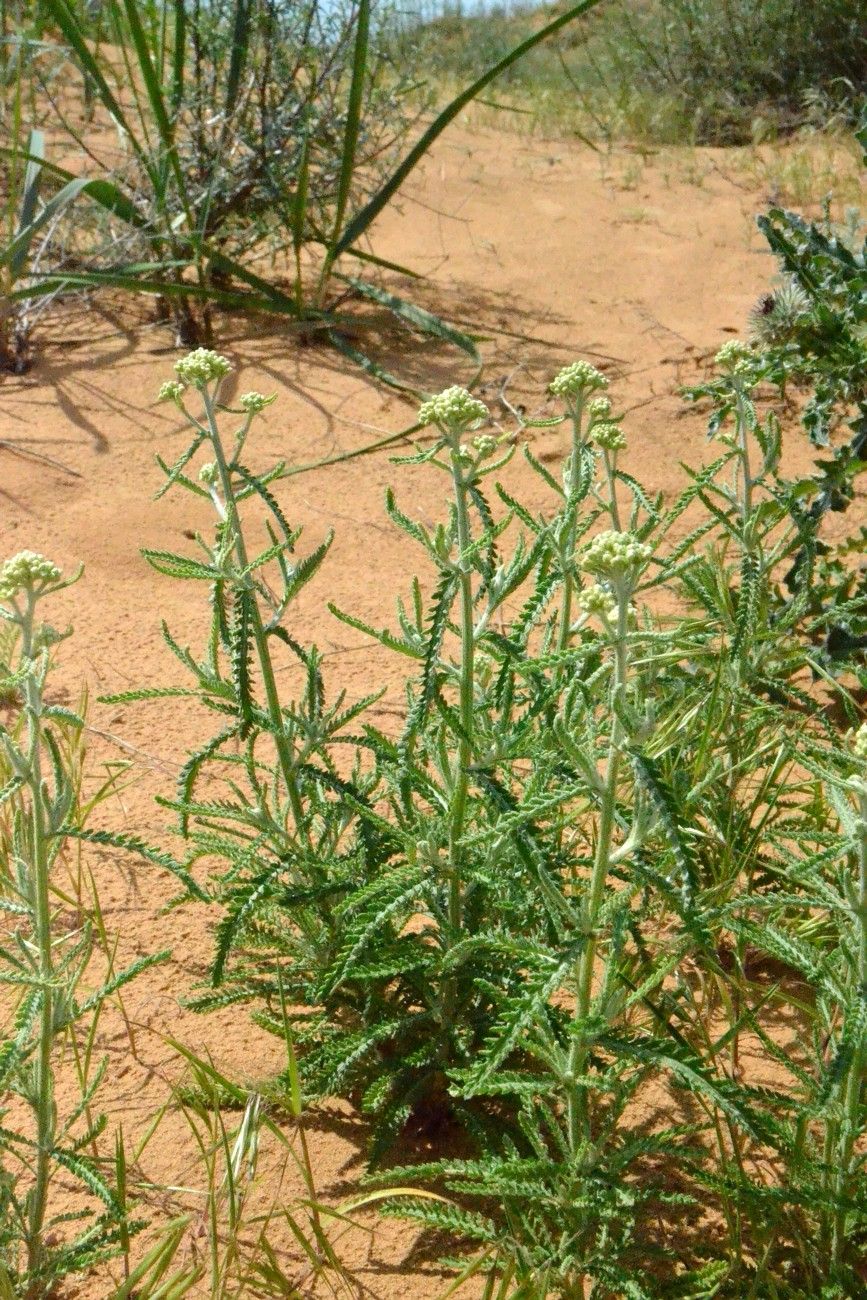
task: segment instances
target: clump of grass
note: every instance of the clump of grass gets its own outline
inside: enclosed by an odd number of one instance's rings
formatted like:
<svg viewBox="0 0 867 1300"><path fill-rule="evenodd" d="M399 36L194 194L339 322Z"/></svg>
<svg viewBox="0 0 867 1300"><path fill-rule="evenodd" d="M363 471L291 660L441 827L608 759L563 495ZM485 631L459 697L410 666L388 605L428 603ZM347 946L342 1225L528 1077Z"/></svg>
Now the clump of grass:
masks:
<svg viewBox="0 0 867 1300"><path fill-rule="evenodd" d="M860 150L850 131L807 133L784 143L765 145L760 142L734 155L733 162L759 187L773 206L792 205L799 209L818 209L821 204L832 203L836 213L842 216L850 206L857 204L863 190L863 165Z"/></svg>
<svg viewBox="0 0 867 1300"><path fill-rule="evenodd" d="M460 109L537 44L595 7L599 0L583 0L555 16L489 67L480 66L412 144L408 144L418 113L416 69L393 57L385 37L389 17L367 0L341 6L314 0L225 0L205 6L157 5L145 12L131 0L110 0L95 11L60 0L42 0L43 38L56 25L70 72L58 90L37 59L17 66L31 116L40 115L80 158L85 177L36 157L18 132L3 152L11 178L39 162L41 183L77 200L54 226L38 264L23 265L31 245L15 237L0 256L0 266L19 258L18 283L7 284L6 308L55 294L105 288L152 296L182 345L212 341L215 310L268 312L281 317L301 338L326 340L381 379L398 383L354 344L343 304L347 296L374 302L410 328L437 337L478 360L473 339L348 269L398 268L366 247L371 224ZM24 16L11 13L14 39L23 43Z"/></svg>

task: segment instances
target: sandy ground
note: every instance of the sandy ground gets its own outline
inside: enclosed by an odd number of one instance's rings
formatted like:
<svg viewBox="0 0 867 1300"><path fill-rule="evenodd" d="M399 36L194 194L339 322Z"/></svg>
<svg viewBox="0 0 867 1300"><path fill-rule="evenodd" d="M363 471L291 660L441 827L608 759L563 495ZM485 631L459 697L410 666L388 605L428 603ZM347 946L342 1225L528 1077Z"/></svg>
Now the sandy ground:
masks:
<svg viewBox="0 0 867 1300"><path fill-rule="evenodd" d="M677 384L694 379L721 342L744 329L747 312L775 270L751 219L767 196L727 169L725 155L709 151L641 160L626 151L601 158L580 145L538 143L491 131L456 129L447 135L374 229L378 253L426 274L423 285L392 275L388 284L483 336L483 395L544 411L544 385L561 364L585 356L607 371L617 407L629 411L627 468L652 488L671 493L682 483L679 460L698 461L706 454L703 417L677 397ZM206 611L188 607L188 588L155 574L138 555L140 546L184 550L185 532L208 523L189 497L151 498L160 481L155 452L172 461L185 443L174 410L153 402L175 359L168 330L149 323L140 304L120 303L49 318L39 331L37 365L27 377L2 380L2 556L25 547L42 550L68 570L83 560L86 577L55 604L54 620L73 623L76 635L62 647L58 683L71 703L88 688L91 759L96 775L108 761L132 761L123 793L98 809L93 824L158 836L166 821L152 795L169 791L189 745L207 732L210 720L184 708L97 705L97 694L180 680L158 630L163 618L180 641L201 644ZM173 887L158 871L116 852L88 852L109 930L119 934L119 962L168 946L172 961L146 974L124 996L138 1055L120 1015L104 1022L101 1045L111 1058L104 1104L132 1142L183 1071L166 1034L212 1055L225 1072L250 1085L281 1065L280 1048L238 1013L202 1018L185 1011L180 1002L207 969L207 916L193 908L160 912ZM293 609L293 634L324 649L330 683L358 696L385 680L396 687L401 670L327 613L329 599L380 626L388 622L415 563L383 514L383 492L391 481L420 518L435 519L442 508L443 484L428 471L393 468L383 452L291 478L277 492L289 519L304 525L308 547L334 526L337 538L327 564ZM335 353L300 345L277 324L223 318L218 345L237 367L228 392L257 388L279 395L262 419L250 459L259 468L279 457L298 464L356 448L412 424L413 406L367 379ZM428 1298L444 1289L434 1252L418 1248L412 1230L387 1224L341 1242L365 1296ZM311 1116L309 1134L319 1194L332 1203L351 1192L362 1166L363 1124L346 1107ZM438 345L385 331L375 341L377 358L429 391L470 377L466 360ZM141 1169L154 1184L190 1185L198 1180L193 1147L182 1120L169 1117L142 1156ZM264 1155L259 1202L273 1198L280 1156L272 1144ZM553 465L561 454L561 434L539 432L534 449ZM111 1291L106 1278L77 1294L97 1298ZM508 473L527 493L534 491L517 461ZM55 459L57 467L16 454L27 449ZM290 1198L299 1182L290 1170L282 1194ZM154 1198L167 1212L173 1198Z"/></svg>

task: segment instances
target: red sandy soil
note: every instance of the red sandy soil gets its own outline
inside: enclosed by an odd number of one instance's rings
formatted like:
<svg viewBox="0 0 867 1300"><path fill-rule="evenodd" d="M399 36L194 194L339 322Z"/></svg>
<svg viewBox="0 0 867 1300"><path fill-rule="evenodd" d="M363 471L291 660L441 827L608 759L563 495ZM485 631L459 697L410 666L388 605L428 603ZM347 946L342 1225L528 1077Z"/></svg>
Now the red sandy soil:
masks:
<svg viewBox="0 0 867 1300"><path fill-rule="evenodd" d="M747 312L776 270L751 219L768 197L731 168L723 152L672 153L637 164L634 153L597 156L581 145L532 141L492 131L455 129L445 137L375 228L378 253L429 276L422 285L393 275L388 286L483 334L483 395L499 413L498 394L543 412L545 385L561 364L585 356L607 371L617 409L628 411L626 467L650 488L672 494L683 482L679 461L699 462L706 454L704 417L677 396L677 384L696 379L720 343L744 330ZM153 456L174 460L187 439L173 408L153 403L176 358L168 328L150 324L141 305L127 301L53 315L42 324L32 373L2 382L2 556L25 547L43 551L67 570L84 561L84 580L55 602L54 622L72 622L76 634L61 647L57 683L73 705L88 688L91 772L95 781L108 761L132 761L123 792L98 809L93 824L160 838L168 816L153 805L154 793L169 793L188 747L208 732L212 720L182 705L109 707L95 702L97 695L181 680L158 630L163 618L181 643L203 645L204 604L188 607L189 587L156 575L140 557L139 547L185 550L187 531L209 525L208 511L184 494L151 500L162 479ZM209 918L196 906L160 912L174 890L160 871L113 851L88 851L108 930L119 935L118 963L167 946L173 959L142 976L123 996L138 1055L133 1055L123 1018L113 1013L101 1026L100 1047L111 1056L103 1103L132 1145L184 1070L166 1034L213 1058L231 1077L252 1085L282 1065L281 1048L238 1011L201 1018L183 1009L182 1000L207 971ZM379 626L387 624L417 562L383 514L383 493L391 481L416 516L434 520L443 508L443 482L428 470L394 468L383 451L289 479L277 491L287 517L305 527L304 545L311 548L333 525L337 538L325 567L293 608L293 635L323 648L330 683L357 697L385 681L396 688L402 668L329 615L327 599ZM256 388L279 395L258 424L250 455L255 466L309 462L357 448L413 424L414 405L369 380L334 352L300 344L277 323L225 317L218 322L218 346L236 366L225 395ZM352 1233L340 1243L364 1296L426 1300L445 1289L434 1251L418 1251L413 1229L366 1218L373 1235ZM344 1105L311 1115L308 1131L320 1196L333 1204L358 1188L365 1125ZM471 377L465 359L450 350L388 330L375 339L376 356L388 367L430 391ZM184 1120L168 1115L144 1152L140 1167L151 1183L188 1187L202 1180ZM281 1155L265 1138L257 1205L269 1204ZM564 436L554 429L535 436L536 453L556 464ZM539 491L515 458L508 478L530 498ZM75 1292L95 1300L112 1291L105 1276ZM280 1198L288 1205L299 1183L290 1169ZM169 1193L153 1197L157 1218L174 1204ZM58 466L22 457L15 448L51 457Z"/></svg>

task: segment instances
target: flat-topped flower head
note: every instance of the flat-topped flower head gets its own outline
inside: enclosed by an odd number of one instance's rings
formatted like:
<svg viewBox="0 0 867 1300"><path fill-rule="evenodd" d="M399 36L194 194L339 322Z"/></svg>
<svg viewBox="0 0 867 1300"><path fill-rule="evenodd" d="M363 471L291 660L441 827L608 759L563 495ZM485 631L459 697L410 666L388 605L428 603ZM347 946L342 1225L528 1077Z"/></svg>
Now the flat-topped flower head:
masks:
<svg viewBox="0 0 867 1300"><path fill-rule="evenodd" d="M598 534L586 547L581 558L583 569L592 574L613 579L626 577L634 581L646 565L652 553L652 548L629 533L611 530Z"/></svg>
<svg viewBox="0 0 867 1300"><path fill-rule="evenodd" d="M851 734L851 748L855 758L867 766L867 721L861 725L859 729Z"/></svg>
<svg viewBox="0 0 867 1300"><path fill-rule="evenodd" d="M0 599L11 599L23 590L40 590L60 580L61 571L55 564L40 554L25 549L7 560L0 569Z"/></svg>
<svg viewBox="0 0 867 1300"><path fill-rule="evenodd" d="M727 342L716 352L715 363L720 369L733 376L747 376L751 373L758 359L757 355L751 346L741 340L734 339Z"/></svg>
<svg viewBox="0 0 867 1300"><path fill-rule="evenodd" d="M610 417L612 409L612 404L610 399L605 396L599 396L591 400L588 404L588 411L590 416L593 421L601 421L606 420Z"/></svg>
<svg viewBox="0 0 867 1300"><path fill-rule="evenodd" d="M618 424L612 421L603 421L593 426L592 433L592 438L598 446L606 450L615 451L624 449L626 445L626 437Z"/></svg>
<svg viewBox="0 0 867 1300"><path fill-rule="evenodd" d="M498 444L497 440L493 435L487 434L482 434L473 439L473 447L481 458L487 458L494 454L497 449Z"/></svg>
<svg viewBox="0 0 867 1300"><path fill-rule="evenodd" d="M549 391L556 396L566 398L573 398L592 392L607 389L609 380L596 368L584 360L578 360L563 368L549 384Z"/></svg>
<svg viewBox="0 0 867 1300"><path fill-rule="evenodd" d="M231 371L231 364L226 358L209 349L199 348L177 361L174 368L179 378L184 384L200 388L211 382L221 379Z"/></svg>
<svg viewBox="0 0 867 1300"><path fill-rule="evenodd" d="M216 485L219 480L219 471L215 462L207 462L201 466L199 473L199 478L202 483L209 487Z"/></svg>
<svg viewBox="0 0 867 1300"><path fill-rule="evenodd" d="M599 584L592 584L579 591L576 598L576 603L581 610L588 615L615 617L617 612L616 607L612 608L612 596L611 592Z"/></svg>
<svg viewBox="0 0 867 1300"><path fill-rule="evenodd" d="M450 434L461 433L483 421L490 419L490 413L486 405L461 386L452 386L424 402L419 409L418 416L419 423L425 426L434 424Z"/></svg>
<svg viewBox="0 0 867 1300"><path fill-rule="evenodd" d="M240 407L247 413L251 415L257 414L276 401L276 394L266 396L257 391L251 391L241 395L239 402Z"/></svg>
<svg viewBox="0 0 867 1300"><path fill-rule="evenodd" d="M163 383L159 390L157 400L161 402L171 401L179 405L185 390L185 385L179 380L172 380Z"/></svg>

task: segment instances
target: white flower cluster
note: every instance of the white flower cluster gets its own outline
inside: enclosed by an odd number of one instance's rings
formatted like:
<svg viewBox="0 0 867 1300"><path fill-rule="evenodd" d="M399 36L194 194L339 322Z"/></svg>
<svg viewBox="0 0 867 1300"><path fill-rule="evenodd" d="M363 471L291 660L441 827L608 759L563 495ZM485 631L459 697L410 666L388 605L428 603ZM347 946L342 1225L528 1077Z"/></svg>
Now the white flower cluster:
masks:
<svg viewBox="0 0 867 1300"><path fill-rule="evenodd" d="M588 615L604 616L615 620L617 616L617 607L613 604L611 592L599 584L592 584L579 591L576 598L576 603L581 610Z"/></svg>
<svg viewBox="0 0 867 1300"><path fill-rule="evenodd" d="M55 564L40 554L25 549L7 560L0 569L0 599L11 599L21 591L44 587L59 580L62 572Z"/></svg>
<svg viewBox="0 0 867 1300"><path fill-rule="evenodd" d="M424 426L435 424L449 433L460 433L480 421L490 419L490 412L483 402L472 396L467 389L459 386L453 386L424 402L419 409L418 418L419 423Z"/></svg>
<svg viewBox="0 0 867 1300"><path fill-rule="evenodd" d="M549 391L557 397L571 397L608 388L608 380L599 370L586 361L579 360L563 368L549 384Z"/></svg>
<svg viewBox="0 0 867 1300"><path fill-rule="evenodd" d="M603 577L627 577L634 580L643 569L652 554L651 547L625 532L610 530L596 535L584 550L582 559L584 570Z"/></svg>
<svg viewBox="0 0 867 1300"><path fill-rule="evenodd" d="M209 349L198 348L176 362L174 368L179 378L184 384L199 388L230 373L232 368L230 362L224 357Z"/></svg>
<svg viewBox="0 0 867 1300"><path fill-rule="evenodd" d="M179 405L185 390L185 385L178 380L174 380L163 383L158 392L158 402L171 401Z"/></svg>
<svg viewBox="0 0 867 1300"><path fill-rule="evenodd" d="M473 447L481 458L487 458L494 454L497 449L498 443L496 438L492 435L487 434L483 434L476 437L473 441Z"/></svg>
<svg viewBox="0 0 867 1300"><path fill-rule="evenodd" d="M612 409L612 404L610 399L604 396L600 396L592 399L588 404L588 412L593 422L606 420L610 417Z"/></svg>
<svg viewBox="0 0 867 1300"><path fill-rule="evenodd" d="M745 342L735 339L727 342L716 353L715 362L718 367L732 375L742 376L750 374L757 359L755 351Z"/></svg>
<svg viewBox="0 0 867 1300"><path fill-rule="evenodd" d="M864 722L856 732L852 733L851 746L852 744L852 751L856 758L862 762L867 763L867 722Z"/></svg>
<svg viewBox="0 0 867 1300"><path fill-rule="evenodd" d="M240 407L247 413L251 415L257 415L268 406L276 401L276 394L267 397L258 391L251 391L241 395L239 402Z"/></svg>
<svg viewBox="0 0 867 1300"><path fill-rule="evenodd" d="M612 421L604 421L593 425L592 430L592 437L598 446L609 451L616 451L624 449L626 445L626 437L618 424Z"/></svg>

